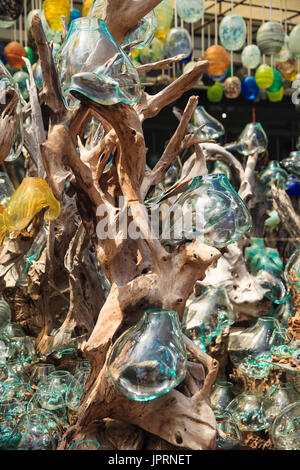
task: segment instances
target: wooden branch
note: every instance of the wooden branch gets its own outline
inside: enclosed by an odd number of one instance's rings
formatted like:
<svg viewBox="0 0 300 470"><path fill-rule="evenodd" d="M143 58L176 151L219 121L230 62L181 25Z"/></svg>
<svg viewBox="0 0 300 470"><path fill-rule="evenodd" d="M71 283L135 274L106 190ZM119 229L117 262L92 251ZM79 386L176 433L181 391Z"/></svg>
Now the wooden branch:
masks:
<svg viewBox="0 0 300 470"><path fill-rule="evenodd" d="M283 187L278 184L277 185L273 183L271 186L271 190L274 208L278 212L281 222L287 231L289 235L289 239L291 243L295 246L299 245L300 237L300 217L296 213L293 207L290 199Z"/></svg>
<svg viewBox="0 0 300 470"><path fill-rule="evenodd" d="M141 65L137 67L136 67L139 74L141 75L149 72L155 70L169 70L173 64L177 63L183 60L184 59L184 55L180 54L182 55L173 56L175 57L165 59L152 63Z"/></svg>
<svg viewBox="0 0 300 470"><path fill-rule="evenodd" d="M185 135L187 127L198 103L198 97L193 96L190 97L187 105L184 111L182 118L176 131L170 140L162 156L155 166L151 172L146 173L141 188L141 196L143 200L145 198L151 186L155 185L162 181L166 172L171 166L175 161L179 154L181 149L181 145Z"/></svg>
<svg viewBox="0 0 300 470"><path fill-rule="evenodd" d="M16 128L18 125L18 119L16 110L19 103L19 98L16 92L11 88L7 88L7 89L0 91L0 163L1 165L10 153L14 142L16 132L19 132Z"/></svg>
<svg viewBox="0 0 300 470"><path fill-rule="evenodd" d="M125 36L128 31L137 25L138 21L145 16L163 0L128 0L125 2L122 0L105 0L104 12L103 13L103 18L106 23L108 29L116 41L120 44L124 43Z"/></svg>

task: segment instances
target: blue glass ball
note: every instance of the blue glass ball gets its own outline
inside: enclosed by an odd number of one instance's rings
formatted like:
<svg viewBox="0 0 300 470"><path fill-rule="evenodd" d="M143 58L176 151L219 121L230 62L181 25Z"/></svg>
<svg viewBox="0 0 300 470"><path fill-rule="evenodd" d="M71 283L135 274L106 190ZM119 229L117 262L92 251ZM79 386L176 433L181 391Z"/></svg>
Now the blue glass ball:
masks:
<svg viewBox="0 0 300 470"><path fill-rule="evenodd" d="M285 187L286 193L290 196L300 196L300 181L293 175L289 175L289 177L284 187Z"/></svg>
<svg viewBox="0 0 300 470"><path fill-rule="evenodd" d="M229 51L236 51L241 49L244 45L246 40L247 30L246 24L244 20L241 16L233 14L225 16L222 20L220 24L219 30L219 34L222 46Z"/></svg>
<svg viewBox="0 0 300 470"><path fill-rule="evenodd" d="M256 82L255 77L249 76L242 80L242 84L241 89L243 97L248 100L255 100L257 97L259 93L259 88Z"/></svg>
<svg viewBox="0 0 300 470"><path fill-rule="evenodd" d="M72 8L70 14L70 20L68 26L69 28L70 26L72 21L81 17L81 14L79 10L75 8Z"/></svg>

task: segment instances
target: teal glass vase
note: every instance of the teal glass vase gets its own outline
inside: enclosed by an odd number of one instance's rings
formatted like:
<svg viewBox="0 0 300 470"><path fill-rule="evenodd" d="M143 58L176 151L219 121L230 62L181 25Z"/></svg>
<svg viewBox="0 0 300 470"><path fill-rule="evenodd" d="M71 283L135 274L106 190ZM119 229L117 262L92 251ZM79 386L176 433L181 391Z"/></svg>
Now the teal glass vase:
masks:
<svg viewBox="0 0 300 470"><path fill-rule="evenodd" d="M299 400L294 403L289 405L282 410L276 417L273 423L271 431L271 438L274 446L276 450L300 450L300 402Z"/></svg>
<svg viewBox="0 0 300 470"><path fill-rule="evenodd" d="M265 297L272 302L276 304L281 304L286 302L290 296L289 291L284 280L278 273L273 271L270 269L262 269L254 276L255 284L258 291Z"/></svg>
<svg viewBox="0 0 300 470"><path fill-rule="evenodd" d="M182 331L199 347L205 351L206 343L211 342L214 337L218 336L225 327L233 324L236 320L236 316L232 305L229 299L225 288L219 287L218 288L208 287L202 294L202 295L194 300L186 307L182 323Z"/></svg>
<svg viewBox="0 0 300 470"><path fill-rule="evenodd" d="M114 345L107 363L108 376L118 391L128 398L138 401L147 401L152 400L168 392L180 384L185 377L187 365L187 355L177 314L174 310L154 309L146 311L138 323L122 335Z"/></svg>
<svg viewBox="0 0 300 470"><path fill-rule="evenodd" d="M270 423L265 411L264 404L264 396L262 392L258 391L250 391L246 390L235 398L228 406L226 410L230 412L233 420L238 426L241 431L248 431L253 432L263 430L269 427Z"/></svg>
<svg viewBox="0 0 300 470"><path fill-rule="evenodd" d="M163 221L163 226L162 239L174 246L175 245L196 239L202 242L217 248L222 248L236 241L249 231L252 225L252 219L249 211L245 204L235 191L224 174L214 175L193 178L191 185L186 190L173 204Z"/></svg>
<svg viewBox="0 0 300 470"><path fill-rule="evenodd" d="M214 384L210 396L210 401L211 407L215 414L222 414L226 409L230 402L234 399L236 395L234 392L234 387L233 383L225 381L219 381Z"/></svg>
<svg viewBox="0 0 300 470"><path fill-rule="evenodd" d="M71 110L79 103L72 95L73 91L79 93L100 104L110 105L122 102L129 104L139 100L141 92L141 87L138 72L123 50L110 34L104 21L100 19L83 17L72 21L68 35L56 56L56 61L62 94L66 106Z"/></svg>

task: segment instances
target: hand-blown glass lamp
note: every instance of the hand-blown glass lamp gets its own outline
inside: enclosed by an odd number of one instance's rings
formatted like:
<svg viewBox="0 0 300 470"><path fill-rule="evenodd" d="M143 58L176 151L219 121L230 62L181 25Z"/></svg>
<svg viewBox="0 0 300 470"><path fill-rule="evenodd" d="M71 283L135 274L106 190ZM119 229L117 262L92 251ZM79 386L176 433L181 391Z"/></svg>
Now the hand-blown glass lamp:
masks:
<svg viewBox="0 0 300 470"><path fill-rule="evenodd" d="M226 50L232 51L236 51L241 49L245 43L246 39L247 29L246 24L244 20L241 16L233 14L225 16L222 20L219 27L219 34L221 43Z"/></svg>
<svg viewBox="0 0 300 470"><path fill-rule="evenodd" d="M252 219L249 211L242 200L231 186L225 175L221 174L194 178L191 184L187 189L175 202L171 207L169 212L163 220L163 229L162 238L171 245L174 245L197 239L205 243L219 248L224 247L236 241L249 231L252 225Z"/></svg>
<svg viewBox="0 0 300 470"><path fill-rule="evenodd" d="M77 92L100 104L109 105L120 102L129 103L134 103L140 98L141 88L137 70L123 50L110 34L103 20L96 18L80 18L72 22L68 35L56 57L58 72L63 96L66 106L72 109L77 105L78 101L70 94Z"/></svg>
<svg viewBox="0 0 300 470"><path fill-rule="evenodd" d="M186 307L182 324L182 330L197 346L204 350L205 350L207 342L211 342L213 338L219 335L219 334L226 326L231 325L236 321L236 316L231 303L229 299L225 288L216 288L210 287L204 291L204 293L193 301Z"/></svg>
<svg viewBox="0 0 300 470"><path fill-rule="evenodd" d="M199 21L203 17L205 10L205 0L176 0L177 12L180 17L187 23L194 23Z"/></svg>
<svg viewBox="0 0 300 470"><path fill-rule="evenodd" d="M108 362L108 376L118 391L128 398L138 401L148 401L156 398L168 392L179 384L185 378L187 363L187 356L179 322L176 311L155 309L146 311L140 321L121 336L113 346Z"/></svg>

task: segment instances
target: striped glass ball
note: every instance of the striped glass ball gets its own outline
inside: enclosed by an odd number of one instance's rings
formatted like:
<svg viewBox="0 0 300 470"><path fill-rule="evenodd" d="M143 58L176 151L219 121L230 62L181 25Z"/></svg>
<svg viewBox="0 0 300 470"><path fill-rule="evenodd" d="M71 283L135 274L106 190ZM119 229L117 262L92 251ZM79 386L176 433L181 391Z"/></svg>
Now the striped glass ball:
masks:
<svg viewBox="0 0 300 470"><path fill-rule="evenodd" d="M258 68L255 75L256 82L259 88L265 89L271 87L274 79L274 74L273 70L270 66L266 64L261 64Z"/></svg>
<svg viewBox="0 0 300 470"><path fill-rule="evenodd" d="M281 49L284 44L285 38L285 34L283 26L279 23L271 22L266 22L261 25L257 33L257 44L263 54L270 55L277 54Z"/></svg>
<svg viewBox="0 0 300 470"><path fill-rule="evenodd" d="M61 19L62 16L65 16L68 24L70 19L70 13L71 9L69 0L45 0L43 4L44 14L47 21L51 29L58 31L62 31L63 27Z"/></svg>

